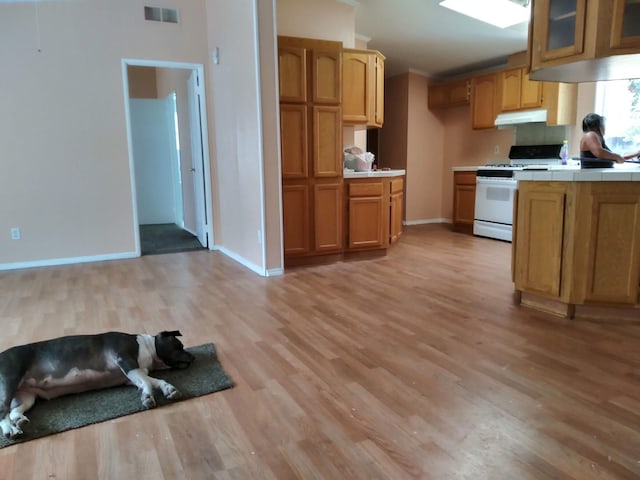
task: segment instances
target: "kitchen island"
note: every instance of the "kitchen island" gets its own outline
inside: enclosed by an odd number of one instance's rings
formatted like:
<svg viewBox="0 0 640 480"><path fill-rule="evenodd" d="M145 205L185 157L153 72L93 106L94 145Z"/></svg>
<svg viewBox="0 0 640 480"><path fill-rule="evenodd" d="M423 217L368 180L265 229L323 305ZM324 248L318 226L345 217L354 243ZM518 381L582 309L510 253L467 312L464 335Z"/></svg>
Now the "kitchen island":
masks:
<svg viewBox="0 0 640 480"><path fill-rule="evenodd" d="M576 316L576 307L587 315L597 307L626 307L625 313L635 316L640 315L640 168L636 165L624 164L610 169L581 169L574 167L560 167L544 171L526 170L514 173L518 183L514 220L514 235L512 251L512 273L518 303L554 312L570 318Z"/></svg>

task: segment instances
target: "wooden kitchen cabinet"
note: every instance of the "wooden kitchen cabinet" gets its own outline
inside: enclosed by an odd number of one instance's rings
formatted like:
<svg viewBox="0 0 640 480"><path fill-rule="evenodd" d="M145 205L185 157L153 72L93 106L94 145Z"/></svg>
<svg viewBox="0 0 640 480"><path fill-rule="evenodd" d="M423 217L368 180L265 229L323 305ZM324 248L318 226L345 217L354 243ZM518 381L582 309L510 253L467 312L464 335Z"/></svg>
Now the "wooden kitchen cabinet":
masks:
<svg viewBox="0 0 640 480"><path fill-rule="evenodd" d="M469 233L473 233L473 228L475 205L476 181L476 171L454 171L453 222L453 230L458 232Z"/></svg>
<svg viewBox="0 0 640 480"><path fill-rule="evenodd" d="M497 113L497 91L498 79L496 73L491 73L474 77L471 82L471 117L473 129L482 129L495 128L494 124Z"/></svg>
<svg viewBox="0 0 640 480"><path fill-rule="evenodd" d="M578 186L578 199L575 205L577 219L589 219L589 222L576 222L575 238L580 240L575 244L575 257L580 260L576 262L573 280L577 303L604 304L627 304L634 305L639 302L640 282L640 185L636 182L620 184L620 182L593 182Z"/></svg>
<svg viewBox="0 0 640 480"><path fill-rule="evenodd" d="M347 212L346 217L346 225L347 237L346 246L348 251L376 250L385 249L398 241L402 234L403 228L402 224L404 203L404 177L396 176L392 177L373 177L346 179L345 202Z"/></svg>
<svg viewBox="0 0 640 480"><path fill-rule="evenodd" d="M371 180L367 179L362 181L349 181L347 205L348 215L348 249L365 248L381 248L386 246L385 235L386 231L384 227L387 216L385 212L385 204L384 185L381 179Z"/></svg>
<svg viewBox="0 0 640 480"><path fill-rule="evenodd" d="M640 299L640 182L572 182L520 181L518 187L518 200L513 251L514 280L516 290L561 302L566 306L566 315L572 316L576 305L599 306L639 306Z"/></svg>
<svg viewBox="0 0 640 480"><path fill-rule="evenodd" d="M637 65L640 58L640 6L636 0L532 0L532 21L529 40L531 79L567 82L583 82L638 77Z"/></svg>
<svg viewBox="0 0 640 480"><path fill-rule="evenodd" d="M531 81L524 68L517 68L499 72L500 96L500 111L504 112L540 108L543 103L543 82Z"/></svg>
<svg viewBox="0 0 640 480"><path fill-rule="evenodd" d="M567 182L523 182L518 191L517 217L518 221L516 235L514 271L516 289L561 298L561 277L564 246L565 202L567 191Z"/></svg>
<svg viewBox="0 0 640 480"><path fill-rule="evenodd" d="M363 125L375 127L381 127L384 120L384 56L379 52L371 50L343 49L343 121L348 124Z"/></svg>
<svg viewBox="0 0 640 480"><path fill-rule="evenodd" d="M499 80L499 95L500 112L507 112L541 108L547 110L547 119L546 124L550 126L559 125L574 125L576 120L577 106L577 84L569 83L532 81L524 68L514 68L497 73Z"/></svg>
<svg viewBox="0 0 640 480"><path fill-rule="evenodd" d="M283 230L285 266L295 260L342 252L344 248L343 215L342 138L342 68L341 64L342 42L337 42L280 36L278 42L280 101L280 120L283 214Z"/></svg>
<svg viewBox="0 0 640 480"><path fill-rule="evenodd" d="M404 191L404 178L394 178L389 182L390 190L390 203L389 239L389 243L393 244L397 242L403 233L403 227Z"/></svg>
<svg viewBox="0 0 640 480"><path fill-rule="evenodd" d="M470 94L471 82L468 78L444 83L429 85L428 90L428 105L429 109L433 109L454 107L464 105L468 105L470 100Z"/></svg>

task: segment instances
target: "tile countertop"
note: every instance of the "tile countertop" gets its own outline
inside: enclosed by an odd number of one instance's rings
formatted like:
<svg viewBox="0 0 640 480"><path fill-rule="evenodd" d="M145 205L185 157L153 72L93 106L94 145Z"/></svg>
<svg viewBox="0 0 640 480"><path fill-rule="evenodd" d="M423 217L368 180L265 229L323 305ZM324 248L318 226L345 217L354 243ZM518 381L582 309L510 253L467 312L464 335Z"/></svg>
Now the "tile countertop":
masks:
<svg viewBox="0 0 640 480"><path fill-rule="evenodd" d="M573 165L565 166L560 165L556 166L552 166L547 170L532 170L514 171L514 179L521 181L586 181L590 182L597 181L640 181L640 164L625 163L623 164L615 164L613 168L605 168L581 169Z"/></svg>
<svg viewBox="0 0 640 480"><path fill-rule="evenodd" d="M453 171L476 171L480 168L482 168L482 166L457 166L452 168Z"/></svg>
<svg viewBox="0 0 640 480"><path fill-rule="evenodd" d="M346 179L358 178L381 177L393 177L405 175L406 170L402 169L390 170L379 170L362 172L358 172L345 170L343 176Z"/></svg>

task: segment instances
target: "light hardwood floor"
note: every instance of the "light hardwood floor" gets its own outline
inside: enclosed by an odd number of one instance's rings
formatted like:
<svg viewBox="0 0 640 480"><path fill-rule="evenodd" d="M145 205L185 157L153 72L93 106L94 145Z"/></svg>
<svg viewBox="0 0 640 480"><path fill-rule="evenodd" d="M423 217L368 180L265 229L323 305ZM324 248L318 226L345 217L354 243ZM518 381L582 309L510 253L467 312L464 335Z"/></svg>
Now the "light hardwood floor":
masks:
<svg viewBox="0 0 640 480"><path fill-rule="evenodd" d="M409 227L387 257L288 270L282 277L261 278L219 253L204 251L144 257L133 260L0 272L0 348L61 335L116 330L154 333L162 329L181 329L186 346L215 342L223 366L238 385L233 389L0 450L0 479L225 479L515 479L640 479L640 321L570 321L513 305L510 272L510 244L451 232L444 226Z"/></svg>

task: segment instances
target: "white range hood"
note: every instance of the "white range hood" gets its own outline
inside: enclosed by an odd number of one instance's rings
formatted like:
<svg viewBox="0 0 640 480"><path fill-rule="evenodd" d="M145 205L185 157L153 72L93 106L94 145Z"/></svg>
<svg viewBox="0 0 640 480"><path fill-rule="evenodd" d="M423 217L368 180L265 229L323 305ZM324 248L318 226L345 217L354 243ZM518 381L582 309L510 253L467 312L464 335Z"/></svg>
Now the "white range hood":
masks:
<svg viewBox="0 0 640 480"><path fill-rule="evenodd" d="M495 126L502 127L530 123L546 123L547 119L547 109L534 109L536 110L518 111L516 112L502 113L498 115L495 121Z"/></svg>

